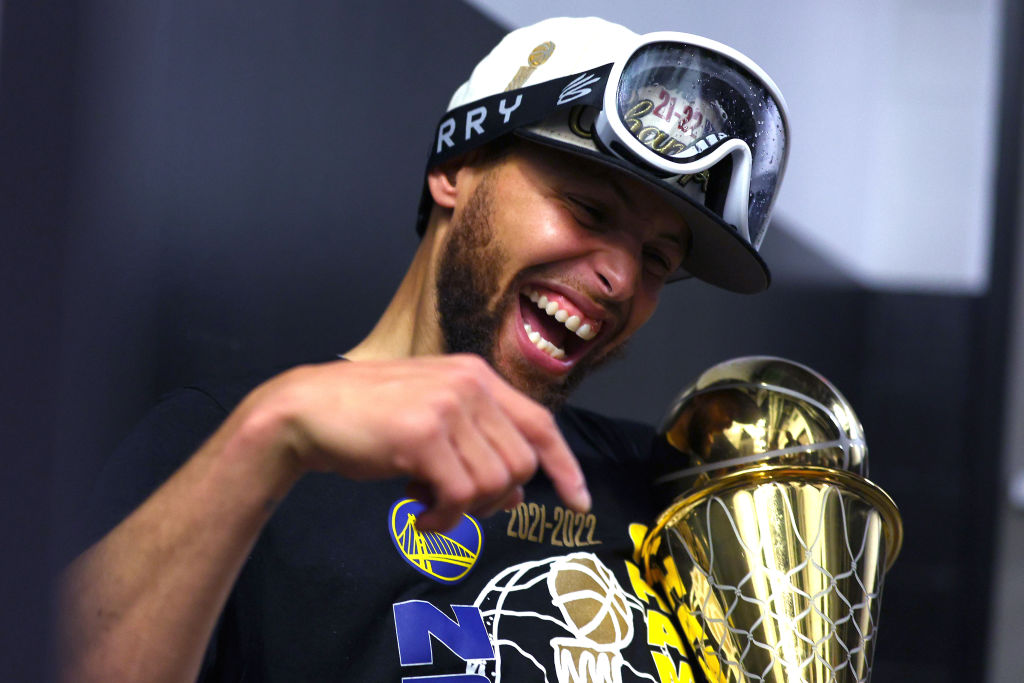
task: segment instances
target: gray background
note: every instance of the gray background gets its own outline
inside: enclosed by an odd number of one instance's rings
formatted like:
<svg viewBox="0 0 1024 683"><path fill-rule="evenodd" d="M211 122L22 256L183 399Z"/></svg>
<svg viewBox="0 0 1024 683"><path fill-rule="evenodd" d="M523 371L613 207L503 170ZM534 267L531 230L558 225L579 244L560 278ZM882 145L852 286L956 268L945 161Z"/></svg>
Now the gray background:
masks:
<svg viewBox="0 0 1024 683"><path fill-rule="evenodd" d="M124 432L161 393L194 379L333 356L365 335L390 295L416 246L413 223L428 142L451 91L504 31L495 22L457 0L426 3L397 0L372 7L326 2L4 2L0 41L0 281L4 310L3 487L0 502L0 671L6 680L40 680L49 673L48 590L51 573L64 560L75 520L96 469ZM678 390L710 364L739 354L768 353L803 361L833 379L858 409L872 449L872 476L900 503L906 527L905 550L888 578L874 680L984 681L996 522L1003 494L998 456L1002 441L1006 361L1020 159L1020 10L1008 4L1004 92L991 285L983 295L899 294L865 290L776 221L763 249L776 277L771 291L753 298L728 294L694 282L667 289L658 314L631 346L630 358L584 384L576 402L613 413L655 422Z"/></svg>

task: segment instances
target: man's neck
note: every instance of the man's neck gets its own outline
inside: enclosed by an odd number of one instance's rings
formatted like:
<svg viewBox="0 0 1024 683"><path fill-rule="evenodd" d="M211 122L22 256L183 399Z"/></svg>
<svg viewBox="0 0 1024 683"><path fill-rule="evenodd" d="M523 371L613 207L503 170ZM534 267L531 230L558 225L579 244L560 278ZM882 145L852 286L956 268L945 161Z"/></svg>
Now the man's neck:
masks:
<svg viewBox="0 0 1024 683"><path fill-rule="evenodd" d="M441 354L446 350L437 319L436 298L436 265L438 261L441 239L437 236L445 232L436 225L436 229L429 229L423 238L406 273L393 297L371 332L358 344L343 355L350 360L377 360Z"/></svg>

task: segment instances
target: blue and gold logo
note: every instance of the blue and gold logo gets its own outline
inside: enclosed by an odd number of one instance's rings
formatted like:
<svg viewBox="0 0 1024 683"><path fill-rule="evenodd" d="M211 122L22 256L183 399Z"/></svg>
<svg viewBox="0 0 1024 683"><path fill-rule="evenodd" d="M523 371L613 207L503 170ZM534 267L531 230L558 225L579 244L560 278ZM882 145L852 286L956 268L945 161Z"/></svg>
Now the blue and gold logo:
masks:
<svg viewBox="0 0 1024 683"><path fill-rule="evenodd" d="M482 548L483 536L479 523L472 517L466 514L456 527L444 533L418 531L415 525L417 515L427 507L416 499L401 499L392 506L389 521L390 535L397 549L407 563L423 574L441 583L456 583L462 580L472 569Z"/></svg>

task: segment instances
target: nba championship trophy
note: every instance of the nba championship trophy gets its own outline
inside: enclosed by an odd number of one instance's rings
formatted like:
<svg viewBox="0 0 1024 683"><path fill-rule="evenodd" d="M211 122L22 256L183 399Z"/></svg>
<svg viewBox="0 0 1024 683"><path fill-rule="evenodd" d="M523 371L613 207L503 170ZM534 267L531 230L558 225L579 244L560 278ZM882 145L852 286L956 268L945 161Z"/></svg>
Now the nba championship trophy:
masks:
<svg viewBox="0 0 1024 683"><path fill-rule="evenodd" d="M884 573L888 570L902 546L902 523L890 496L867 479L867 451L860 423L843 396L824 378L804 366L780 358L752 357L729 361L709 369L676 400L662 427L662 434L681 455L678 468L657 480L677 497L644 540L642 553L647 581L662 588L711 683L785 682L828 683L867 682L870 676Z"/></svg>

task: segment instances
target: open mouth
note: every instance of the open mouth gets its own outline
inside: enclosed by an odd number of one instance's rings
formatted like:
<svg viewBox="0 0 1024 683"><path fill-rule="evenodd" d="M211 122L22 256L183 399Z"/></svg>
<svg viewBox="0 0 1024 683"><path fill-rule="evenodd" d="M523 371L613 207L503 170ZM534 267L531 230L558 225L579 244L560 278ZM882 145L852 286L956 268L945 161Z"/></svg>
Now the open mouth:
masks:
<svg viewBox="0 0 1024 683"><path fill-rule="evenodd" d="M525 286L520 295L523 327L530 342L553 359L568 362L581 357L601 330L602 322L585 316L567 297L552 291L543 290L532 286Z"/></svg>

